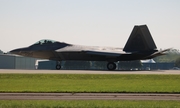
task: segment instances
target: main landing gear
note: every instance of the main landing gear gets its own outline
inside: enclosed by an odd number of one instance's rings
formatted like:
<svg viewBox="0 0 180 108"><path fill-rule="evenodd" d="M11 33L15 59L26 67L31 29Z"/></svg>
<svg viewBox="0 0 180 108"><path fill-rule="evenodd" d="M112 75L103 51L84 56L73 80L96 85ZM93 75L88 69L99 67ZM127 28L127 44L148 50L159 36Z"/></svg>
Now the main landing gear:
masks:
<svg viewBox="0 0 180 108"><path fill-rule="evenodd" d="M56 69L59 70L61 69L61 62L59 61L57 61L56 65Z"/></svg>
<svg viewBox="0 0 180 108"><path fill-rule="evenodd" d="M113 62L108 62L107 67L108 70L115 70L116 68L116 64Z"/></svg>

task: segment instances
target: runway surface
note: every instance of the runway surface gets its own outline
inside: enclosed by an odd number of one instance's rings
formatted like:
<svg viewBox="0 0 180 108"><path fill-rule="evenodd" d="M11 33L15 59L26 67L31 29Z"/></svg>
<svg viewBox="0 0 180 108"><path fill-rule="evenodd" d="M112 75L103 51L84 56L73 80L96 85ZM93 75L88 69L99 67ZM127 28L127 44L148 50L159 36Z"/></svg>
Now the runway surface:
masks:
<svg viewBox="0 0 180 108"><path fill-rule="evenodd" d="M13 70L9 69L0 69L0 74L6 73L13 74L23 74L21 73L28 74L177 74L175 75L180 74L180 70L163 70L147 71L109 71L93 70L21 70L11 69Z"/></svg>
<svg viewBox="0 0 180 108"><path fill-rule="evenodd" d="M131 94L113 93L0 93L0 100L176 100L180 101L180 94Z"/></svg>

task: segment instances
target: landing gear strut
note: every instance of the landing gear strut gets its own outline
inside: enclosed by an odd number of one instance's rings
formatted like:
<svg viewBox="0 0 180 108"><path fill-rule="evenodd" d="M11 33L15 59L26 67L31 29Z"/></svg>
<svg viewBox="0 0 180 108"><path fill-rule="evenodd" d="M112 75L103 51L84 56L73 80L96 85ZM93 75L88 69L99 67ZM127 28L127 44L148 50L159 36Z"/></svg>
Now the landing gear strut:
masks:
<svg viewBox="0 0 180 108"><path fill-rule="evenodd" d="M107 69L110 70L115 70L116 68L116 64L113 62L109 62L107 65Z"/></svg>
<svg viewBox="0 0 180 108"><path fill-rule="evenodd" d="M61 65L60 61L57 61L56 65L56 69L59 70L61 69Z"/></svg>

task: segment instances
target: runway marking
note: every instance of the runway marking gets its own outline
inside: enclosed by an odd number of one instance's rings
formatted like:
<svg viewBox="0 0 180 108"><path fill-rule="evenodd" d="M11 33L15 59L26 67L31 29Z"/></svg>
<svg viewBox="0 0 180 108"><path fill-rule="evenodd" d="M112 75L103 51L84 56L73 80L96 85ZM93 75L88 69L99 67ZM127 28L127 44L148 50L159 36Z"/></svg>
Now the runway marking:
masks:
<svg viewBox="0 0 180 108"><path fill-rule="evenodd" d="M151 94L147 93L145 94L127 93L128 94L121 93L0 93L0 100L176 100L180 101L180 94Z"/></svg>

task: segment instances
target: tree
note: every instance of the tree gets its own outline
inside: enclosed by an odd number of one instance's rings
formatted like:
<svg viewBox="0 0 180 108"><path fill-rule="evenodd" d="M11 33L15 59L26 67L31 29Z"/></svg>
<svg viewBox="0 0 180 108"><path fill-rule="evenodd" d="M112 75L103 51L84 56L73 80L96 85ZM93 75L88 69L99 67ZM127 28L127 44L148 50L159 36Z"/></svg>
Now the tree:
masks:
<svg viewBox="0 0 180 108"><path fill-rule="evenodd" d="M180 68L180 56L175 62L175 66Z"/></svg>
<svg viewBox="0 0 180 108"><path fill-rule="evenodd" d="M3 54L3 51L0 50L0 54Z"/></svg>
<svg viewBox="0 0 180 108"><path fill-rule="evenodd" d="M166 52L166 55L160 56L159 56L155 58L154 59L156 63L175 63L175 61L179 58L180 54L180 52L176 49L171 49L171 50Z"/></svg>

